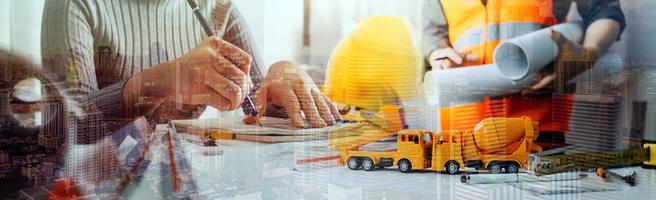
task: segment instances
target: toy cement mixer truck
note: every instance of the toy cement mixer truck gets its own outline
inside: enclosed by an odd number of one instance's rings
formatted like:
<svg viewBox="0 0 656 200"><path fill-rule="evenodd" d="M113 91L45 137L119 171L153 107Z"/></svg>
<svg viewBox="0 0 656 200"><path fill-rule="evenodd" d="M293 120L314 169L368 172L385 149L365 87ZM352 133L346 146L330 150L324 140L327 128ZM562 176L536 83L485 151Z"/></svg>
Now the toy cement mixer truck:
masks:
<svg viewBox="0 0 656 200"><path fill-rule="evenodd" d="M447 131L435 132L411 130L400 131L397 135L397 149L393 151L380 152L349 150L341 156L346 162L347 167L352 170L364 169L368 171L380 168L397 166L400 172L406 173L416 170L428 170L446 172L450 174L455 174L463 167L482 169L487 169L493 174L506 173L517 173L520 168L528 169L528 156L533 151L542 151L539 147L533 144L538 135L538 124L527 117L520 118L487 118L476 125L473 130L461 131Z"/></svg>

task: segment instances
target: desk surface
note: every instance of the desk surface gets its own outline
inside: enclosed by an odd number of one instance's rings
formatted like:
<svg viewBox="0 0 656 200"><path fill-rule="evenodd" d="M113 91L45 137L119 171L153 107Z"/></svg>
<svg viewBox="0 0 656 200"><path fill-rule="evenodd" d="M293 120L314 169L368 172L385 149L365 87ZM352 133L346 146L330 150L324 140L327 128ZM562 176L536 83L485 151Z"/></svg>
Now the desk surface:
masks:
<svg viewBox="0 0 656 200"><path fill-rule="evenodd" d="M636 167L613 170L621 174L627 174L634 171L638 173L638 185L632 188L623 182L616 180L609 182L603 180L591 173L585 179L572 181L515 183L467 185L460 182L460 175L449 175L432 172L417 172L409 174L403 174L393 169L385 169L374 171L352 171L342 166L325 162L308 167L299 165L296 160L299 154L305 154L309 142L299 143L264 144L239 141L220 141L218 147L202 147L185 140L186 135L178 134L171 139L175 149L173 157L176 163L177 180L181 185L178 194L174 192L167 137L159 135L151 149L149 157L151 161L143 175L124 191L123 196L132 199L159 199L169 197L191 197L195 199L387 199L615 199L631 200L644 199L656 199L656 170L647 170ZM539 194L540 188L548 190L555 188L570 188L559 194ZM615 191L590 191L599 189L612 189Z"/></svg>

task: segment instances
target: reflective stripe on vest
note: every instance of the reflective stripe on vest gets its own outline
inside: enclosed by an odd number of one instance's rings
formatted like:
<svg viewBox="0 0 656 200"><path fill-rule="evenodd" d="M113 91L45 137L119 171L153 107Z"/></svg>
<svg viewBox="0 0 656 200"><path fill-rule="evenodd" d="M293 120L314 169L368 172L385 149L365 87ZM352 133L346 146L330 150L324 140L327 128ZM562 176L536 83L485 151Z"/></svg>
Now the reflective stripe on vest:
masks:
<svg viewBox="0 0 656 200"><path fill-rule="evenodd" d="M512 22L498 25L492 24L487 26L487 36L484 36L485 33L483 28L475 28L468 31L455 42L453 47L457 50L464 50L473 46L479 45L485 41L503 41L526 34L534 31L543 28L543 24L532 23Z"/></svg>
<svg viewBox="0 0 656 200"><path fill-rule="evenodd" d="M495 48L500 42L535 31L548 26L555 24L555 18L553 15L553 0L488 0L486 6L479 0L438 0L441 4L449 29L449 39L454 48L460 52L465 52L477 54L481 59L479 63L467 63L473 65L491 63L493 59L491 57Z"/></svg>

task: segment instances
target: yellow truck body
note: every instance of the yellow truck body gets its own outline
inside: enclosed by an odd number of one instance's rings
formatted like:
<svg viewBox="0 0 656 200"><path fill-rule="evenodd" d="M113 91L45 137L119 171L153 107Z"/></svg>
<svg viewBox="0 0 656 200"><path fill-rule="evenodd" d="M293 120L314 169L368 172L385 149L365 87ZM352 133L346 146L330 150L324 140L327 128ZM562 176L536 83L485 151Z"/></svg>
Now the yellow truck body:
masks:
<svg viewBox="0 0 656 200"><path fill-rule="evenodd" d="M489 170L493 173L516 173L521 168L528 168L528 155L533 150L540 150L532 144L538 135L537 128L537 123L533 123L529 117L520 118L489 118L482 121L472 130L462 131L445 131L435 132L415 130L405 130L397 132L397 150L377 152L369 151L361 151L356 148L349 150L342 154L342 159L346 161L346 166L353 170L363 169L368 171L384 167L398 167L401 172L410 172L414 170L428 170L445 172L454 174L464 167L470 167L479 169L484 168Z"/></svg>

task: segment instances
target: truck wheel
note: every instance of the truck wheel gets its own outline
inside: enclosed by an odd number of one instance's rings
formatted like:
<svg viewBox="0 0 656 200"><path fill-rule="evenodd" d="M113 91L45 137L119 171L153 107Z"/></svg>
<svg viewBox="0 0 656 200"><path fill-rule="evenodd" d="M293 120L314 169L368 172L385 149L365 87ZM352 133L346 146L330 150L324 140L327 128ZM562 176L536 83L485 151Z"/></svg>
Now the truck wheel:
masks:
<svg viewBox="0 0 656 200"><path fill-rule="evenodd" d="M454 174L458 173L459 169L459 166L457 162L453 161L450 161L446 164L445 169L446 167L446 172L450 174Z"/></svg>
<svg viewBox="0 0 656 200"><path fill-rule="evenodd" d="M399 161L397 165L398 165L398 169L403 173L408 173L412 171L412 166L410 161L406 159L403 159Z"/></svg>
<svg viewBox="0 0 656 200"><path fill-rule="evenodd" d="M360 160L357 158L352 157L348 159L347 164L348 168L352 170L358 170L360 167Z"/></svg>
<svg viewBox="0 0 656 200"><path fill-rule="evenodd" d="M374 165L373 160L369 158L364 158L362 162L362 166L364 170L369 171L375 170L373 169L375 168Z"/></svg>
<svg viewBox="0 0 656 200"><path fill-rule="evenodd" d="M488 170L493 174L500 174L502 172L502 168L501 164L497 163L490 163L488 166Z"/></svg>
<svg viewBox="0 0 656 200"><path fill-rule="evenodd" d="M519 167L516 162L511 162L506 165L506 172L509 173L513 174L514 173L518 173L519 171Z"/></svg>

